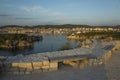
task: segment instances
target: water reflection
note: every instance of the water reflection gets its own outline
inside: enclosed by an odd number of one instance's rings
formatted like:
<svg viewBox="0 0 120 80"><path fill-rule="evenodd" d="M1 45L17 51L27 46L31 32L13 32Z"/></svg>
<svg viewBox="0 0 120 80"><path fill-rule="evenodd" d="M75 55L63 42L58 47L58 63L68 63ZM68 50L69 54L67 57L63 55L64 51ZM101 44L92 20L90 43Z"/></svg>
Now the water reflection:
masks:
<svg viewBox="0 0 120 80"><path fill-rule="evenodd" d="M70 40L66 38L66 35L49 35L43 34L42 37L43 35L43 40L41 41L37 41L32 44L34 45L30 47L17 49L18 48L10 50L6 50L0 49L0 55L5 56L14 56L20 54L26 55L38 53L44 52L48 52L57 51L61 49L61 47L66 46L66 44L70 43L69 44L68 48L70 49L78 47L78 43L76 41Z"/></svg>

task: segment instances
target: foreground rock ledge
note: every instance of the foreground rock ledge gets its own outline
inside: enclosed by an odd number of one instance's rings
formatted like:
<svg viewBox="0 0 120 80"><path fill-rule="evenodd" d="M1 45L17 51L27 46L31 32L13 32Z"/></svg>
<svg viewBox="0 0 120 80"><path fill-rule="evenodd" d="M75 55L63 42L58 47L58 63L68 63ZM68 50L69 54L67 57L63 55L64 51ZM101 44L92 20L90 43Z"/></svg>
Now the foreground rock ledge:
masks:
<svg viewBox="0 0 120 80"><path fill-rule="evenodd" d="M28 55L27 56L19 55L12 57L8 57L6 61L4 61L1 65L1 67L4 73L5 72L15 74L27 74L43 72L54 71L58 70L60 66L60 64L67 65L69 65L76 68L77 67L83 68L87 66L94 66L98 65L105 64L107 61L111 56L114 51L120 49L120 42L118 41L107 42L103 42L99 40L100 41L94 41L94 43L92 47L90 48L85 48L83 47L71 50L60 51L52 52L41 53Z"/></svg>

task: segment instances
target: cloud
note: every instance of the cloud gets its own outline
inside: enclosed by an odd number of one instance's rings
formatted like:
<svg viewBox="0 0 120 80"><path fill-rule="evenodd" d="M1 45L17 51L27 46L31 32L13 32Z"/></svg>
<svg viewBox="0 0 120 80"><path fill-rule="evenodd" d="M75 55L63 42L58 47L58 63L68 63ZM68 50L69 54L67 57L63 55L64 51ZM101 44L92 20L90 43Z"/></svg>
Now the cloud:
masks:
<svg viewBox="0 0 120 80"><path fill-rule="evenodd" d="M70 23L68 22L74 19L72 18L71 18L67 15L64 13L59 12L55 11L52 10L52 11L48 9L44 8L40 6L33 6L31 7L25 6L21 8L23 10L21 11L25 13L23 14L28 14L25 16L29 17L33 17L31 18L25 18L25 20L27 20L31 19L32 21L32 19L37 22L39 23L43 22L42 23L50 24L48 23L58 23L56 24L61 23L59 24L64 23ZM23 19L24 21L24 17L22 18L16 18L19 19Z"/></svg>
<svg viewBox="0 0 120 80"><path fill-rule="evenodd" d="M53 11L51 11L47 9L40 6L33 6L31 7L22 7L22 10L28 14L34 16L45 18L47 19L48 18L59 18L57 17L62 18L60 17L64 16L64 14L59 12Z"/></svg>
<svg viewBox="0 0 120 80"><path fill-rule="evenodd" d="M23 10L27 12L36 13L34 12L41 13L45 13L50 12L48 10L42 7L38 6L34 6L30 7L22 7Z"/></svg>
<svg viewBox="0 0 120 80"><path fill-rule="evenodd" d="M39 19L41 18L33 18L21 17L15 17L17 18L13 18L16 19L27 20Z"/></svg>
<svg viewBox="0 0 120 80"><path fill-rule="evenodd" d="M14 16L10 15L2 15L1 13L1 16L13 16L11 17L4 18L4 21L7 25L7 23L20 24L30 25L43 24L65 24L69 23L67 24L72 23L70 24L74 23L78 23L76 22L80 23L79 22L78 18L77 18L67 15L64 13L59 12L47 9L40 6L36 6L28 7L30 6L26 6L18 8L20 9L18 12L14 13ZM3 23L3 19L1 22Z"/></svg>
<svg viewBox="0 0 120 80"><path fill-rule="evenodd" d="M0 17L8 17L13 15L7 14L0 14Z"/></svg>

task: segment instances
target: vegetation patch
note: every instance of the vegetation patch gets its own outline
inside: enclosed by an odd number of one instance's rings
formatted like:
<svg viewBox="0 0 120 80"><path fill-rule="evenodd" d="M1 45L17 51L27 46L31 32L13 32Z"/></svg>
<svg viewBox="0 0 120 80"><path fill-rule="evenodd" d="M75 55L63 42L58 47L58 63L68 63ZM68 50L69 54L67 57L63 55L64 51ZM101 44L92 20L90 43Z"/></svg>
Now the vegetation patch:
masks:
<svg viewBox="0 0 120 80"><path fill-rule="evenodd" d="M105 39L109 37L112 37L113 40L120 40L120 32L114 32L110 31L112 32L89 32L77 34L72 35L68 35L69 38L80 39L84 39L82 40L87 39L93 39L98 38Z"/></svg>
<svg viewBox="0 0 120 80"><path fill-rule="evenodd" d="M25 34L0 34L0 48L10 48L23 47L30 46L34 43L32 42L38 40L38 37L33 36L29 36ZM40 39L42 39L41 36Z"/></svg>

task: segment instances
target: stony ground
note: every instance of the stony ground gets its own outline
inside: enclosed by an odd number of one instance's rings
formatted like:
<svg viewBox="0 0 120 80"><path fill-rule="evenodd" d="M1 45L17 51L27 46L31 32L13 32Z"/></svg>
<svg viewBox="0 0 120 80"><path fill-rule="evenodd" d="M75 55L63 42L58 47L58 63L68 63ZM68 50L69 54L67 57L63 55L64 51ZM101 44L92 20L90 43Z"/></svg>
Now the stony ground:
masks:
<svg viewBox="0 0 120 80"><path fill-rule="evenodd" d="M111 58L105 66L106 72L108 79L109 80L120 80L120 50L116 52L115 52Z"/></svg>
<svg viewBox="0 0 120 80"><path fill-rule="evenodd" d="M4 74L0 75L0 80L120 80L120 61L119 63L120 59L120 50L118 51L116 51L112 56L106 65L103 65L94 67L90 67L83 69L74 69L70 67L63 67L58 71L52 72L48 72L36 74L22 75L6 75Z"/></svg>

